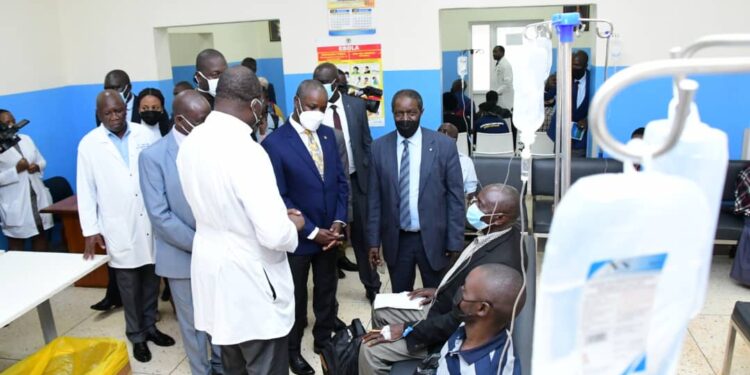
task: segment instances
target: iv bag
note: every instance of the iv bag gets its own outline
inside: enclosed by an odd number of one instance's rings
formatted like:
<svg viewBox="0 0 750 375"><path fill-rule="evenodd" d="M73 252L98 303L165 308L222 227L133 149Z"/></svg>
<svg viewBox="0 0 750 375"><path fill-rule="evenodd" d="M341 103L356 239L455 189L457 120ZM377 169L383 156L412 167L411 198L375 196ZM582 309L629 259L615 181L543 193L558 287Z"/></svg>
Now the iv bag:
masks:
<svg viewBox="0 0 750 375"><path fill-rule="evenodd" d="M514 126L522 133L522 141L527 146L533 142L533 134L542 124L544 120L544 84L549 75L552 59L550 39L541 37L533 39L523 38L523 46L514 53L513 78L514 97L513 120ZM529 143L523 139L523 132L532 136Z"/></svg>
<svg viewBox="0 0 750 375"><path fill-rule="evenodd" d="M655 158L650 162L644 163L643 170L652 170L672 175L684 177L695 182L704 194L710 210L709 221L703 230L712 235L703 242L703 255L701 271L702 282L693 290L685 291L695 296L694 315L701 310L705 298L715 237L728 161L728 142L726 134L701 122L697 106L690 102L691 110L677 145L665 154ZM676 98L670 104L668 119L652 121L646 127L644 141L652 148L664 144L669 132L672 127L676 104Z"/></svg>
<svg viewBox="0 0 750 375"><path fill-rule="evenodd" d="M595 374L599 375L644 374L674 374L690 317L694 298L684 291L699 282L700 260L704 258L703 244L712 236L705 229L713 222L703 192L691 180L656 172L602 174L580 179L566 194L556 209L544 255L544 263L537 291L538 298L534 332L533 374Z"/></svg>

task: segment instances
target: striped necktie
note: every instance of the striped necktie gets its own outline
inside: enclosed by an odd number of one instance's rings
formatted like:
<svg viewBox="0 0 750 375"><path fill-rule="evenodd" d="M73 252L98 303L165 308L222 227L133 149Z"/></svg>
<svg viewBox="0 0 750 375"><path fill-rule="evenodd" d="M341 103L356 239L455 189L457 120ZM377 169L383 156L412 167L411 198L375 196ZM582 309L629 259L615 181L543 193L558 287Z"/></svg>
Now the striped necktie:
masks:
<svg viewBox="0 0 750 375"><path fill-rule="evenodd" d="M399 175L400 205L400 228L403 230L409 230L411 227L411 217L409 200L410 194L410 165L408 143L406 139L402 142L404 147L402 154Z"/></svg>
<svg viewBox="0 0 750 375"><path fill-rule="evenodd" d="M305 130L305 134L306 134L308 138L307 147L319 173L322 179L324 176L324 162L322 153L316 140L313 133L309 130Z"/></svg>

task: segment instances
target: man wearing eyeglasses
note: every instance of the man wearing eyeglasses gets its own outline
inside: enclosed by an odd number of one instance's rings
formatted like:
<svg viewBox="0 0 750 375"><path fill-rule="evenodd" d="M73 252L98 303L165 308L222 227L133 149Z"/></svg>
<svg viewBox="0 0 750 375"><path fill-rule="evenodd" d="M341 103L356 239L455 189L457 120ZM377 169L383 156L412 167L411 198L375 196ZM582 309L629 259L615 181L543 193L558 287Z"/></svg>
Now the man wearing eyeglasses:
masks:
<svg viewBox="0 0 750 375"><path fill-rule="evenodd" d="M520 198L518 192L512 187L500 184L493 184L483 188L467 211L466 218L469 223L478 230L480 235L467 247L463 250L459 258L443 277L436 288L425 288L414 290L409 294L412 299L423 298L421 303L427 306L421 310L410 310L390 308L383 308L374 311L372 319L374 330L364 337L359 356L359 371L360 375L377 374L388 374L394 362L410 359L421 359L427 357L428 353L437 351L459 327L461 318L456 298L469 273L478 266L485 264L504 264L520 272L522 263L520 243L521 233L516 224L520 210ZM528 261L524 258L524 268Z"/></svg>

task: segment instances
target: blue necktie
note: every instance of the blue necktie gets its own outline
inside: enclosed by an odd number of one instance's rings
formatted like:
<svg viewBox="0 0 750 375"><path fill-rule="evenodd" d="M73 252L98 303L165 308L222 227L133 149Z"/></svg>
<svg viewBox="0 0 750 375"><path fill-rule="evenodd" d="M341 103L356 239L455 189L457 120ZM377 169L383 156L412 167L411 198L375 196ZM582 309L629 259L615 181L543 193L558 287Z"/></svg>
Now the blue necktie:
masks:
<svg viewBox="0 0 750 375"><path fill-rule="evenodd" d="M408 139L402 142L404 146L402 154L399 175L400 205L400 226L402 230L409 230L411 227L411 218L409 201L410 189L410 185L409 176L410 168L408 144Z"/></svg>

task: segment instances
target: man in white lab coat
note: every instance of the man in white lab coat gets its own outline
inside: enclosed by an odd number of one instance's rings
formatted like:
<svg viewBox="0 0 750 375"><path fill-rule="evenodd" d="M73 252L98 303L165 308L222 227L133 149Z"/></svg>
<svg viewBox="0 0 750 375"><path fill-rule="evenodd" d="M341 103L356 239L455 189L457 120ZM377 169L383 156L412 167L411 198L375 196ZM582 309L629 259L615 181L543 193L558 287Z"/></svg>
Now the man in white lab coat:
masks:
<svg viewBox="0 0 750 375"><path fill-rule="evenodd" d="M151 132L139 125L127 121L125 104L118 92L113 90L105 90L97 96L97 115L103 125L90 131L81 141L78 148L77 177L79 218L85 241L84 259L93 257L96 248L106 249L111 258L109 266L114 269L125 312L127 338L133 343L133 356L138 361L147 362L152 358L146 341L150 341L159 346L171 346L176 342L170 337L160 332L155 326L159 285L159 278L155 275L152 229L143 201L139 183L138 157L141 152L156 140Z"/></svg>
<svg viewBox="0 0 750 375"><path fill-rule="evenodd" d="M215 107L202 126L195 128L182 144L177 157L177 166L184 194L196 219L196 231L193 243L191 271L195 328L210 333L213 343L221 347L222 361L225 374L288 374L288 357L287 336L294 322L294 286L286 252L293 252L298 246L298 231L305 225L300 211L287 209L279 193L270 159L261 146L254 142L251 135L261 120L262 108L260 82L252 71L242 66L228 69L220 76L216 93Z"/></svg>
<svg viewBox="0 0 750 375"><path fill-rule="evenodd" d="M493 50L493 57L496 62L494 69L494 74L491 81L492 85L491 88L498 93L498 102L499 106L505 109L512 110L513 108L514 95L512 66L505 57L505 47L498 45Z"/></svg>

